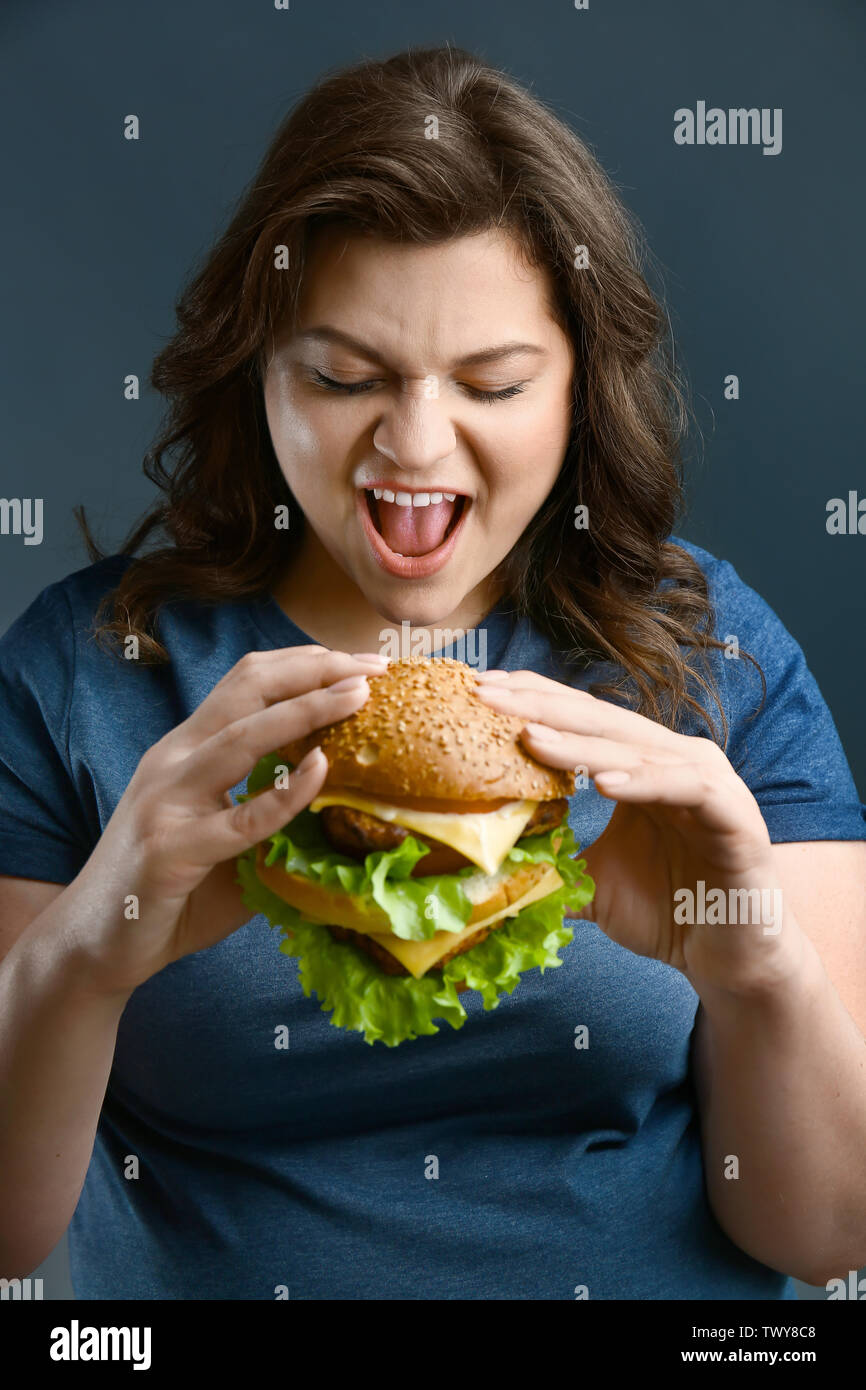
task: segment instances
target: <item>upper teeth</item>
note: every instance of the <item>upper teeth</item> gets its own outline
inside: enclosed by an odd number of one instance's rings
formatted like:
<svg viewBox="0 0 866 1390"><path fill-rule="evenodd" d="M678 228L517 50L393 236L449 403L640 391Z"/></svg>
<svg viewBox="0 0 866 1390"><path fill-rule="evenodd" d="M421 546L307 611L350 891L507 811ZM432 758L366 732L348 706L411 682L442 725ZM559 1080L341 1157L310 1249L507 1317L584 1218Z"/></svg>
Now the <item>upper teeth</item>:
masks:
<svg viewBox="0 0 866 1390"><path fill-rule="evenodd" d="M421 492L412 494L408 492L395 492L389 489L373 488L375 500L381 500L401 506L425 507L432 504L440 504L444 500L451 502L456 501L456 493L442 492L429 493Z"/></svg>

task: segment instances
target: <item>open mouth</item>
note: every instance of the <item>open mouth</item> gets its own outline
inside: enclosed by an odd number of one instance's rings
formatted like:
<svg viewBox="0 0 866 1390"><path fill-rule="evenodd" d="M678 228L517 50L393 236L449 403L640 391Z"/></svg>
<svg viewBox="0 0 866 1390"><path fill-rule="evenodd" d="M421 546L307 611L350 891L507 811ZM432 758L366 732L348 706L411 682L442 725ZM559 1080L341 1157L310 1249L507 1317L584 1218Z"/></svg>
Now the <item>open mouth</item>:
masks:
<svg viewBox="0 0 866 1390"><path fill-rule="evenodd" d="M428 555L440 547L456 527L468 498L452 492L400 492L378 487L364 490L365 499L374 527L394 554L408 558Z"/></svg>
<svg viewBox="0 0 866 1390"><path fill-rule="evenodd" d="M421 577L432 573L448 560L471 504L468 496L452 491L403 491L377 485L359 490L358 496L362 522L378 563L387 570L402 577Z"/></svg>

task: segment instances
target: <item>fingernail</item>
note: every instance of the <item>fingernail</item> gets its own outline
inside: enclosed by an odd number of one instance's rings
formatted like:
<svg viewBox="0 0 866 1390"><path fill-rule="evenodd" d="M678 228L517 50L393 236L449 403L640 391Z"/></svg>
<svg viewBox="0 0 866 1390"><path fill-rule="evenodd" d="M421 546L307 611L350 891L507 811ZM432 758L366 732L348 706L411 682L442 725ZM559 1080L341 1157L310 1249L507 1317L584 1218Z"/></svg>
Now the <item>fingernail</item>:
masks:
<svg viewBox="0 0 866 1390"><path fill-rule="evenodd" d="M535 723L527 723L524 728L524 732L528 734L537 741L542 742L551 742L558 741L562 738L562 734L558 731L543 725Z"/></svg>
<svg viewBox="0 0 866 1390"><path fill-rule="evenodd" d="M333 684L328 687L328 692L332 694L340 694L354 692L363 689L368 689L366 676L360 675L345 678Z"/></svg>
<svg viewBox="0 0 866 1390"><path fill-rule="evenodd" d="M294 777L302 776L311 771L317 759L317 755L322 753L321 747L317 745L305 755L294 771Z"/></svg>
<svg viewBox="0 0 866 1390"><path fill-rule="evenodd" d="M486 671L474 673L476 681L482 681L498 682L507 681L509 673L502 670L495 669Z"/></svg>
<svg viewBox="0 0 866 1390"><path fill-rule="evenodd" d="M379 653L351 653L354 660L367 663L374 663L382 665L387 665L391 659Z"/></svg>
<svg viewBox="0 0 866 1390"><path fill-rule="evenodd" d="M631 774L628 772L620 770L612 770L597 773L594 780L601 780L605 785L612 786L619 786L629 781Z"/></svg>

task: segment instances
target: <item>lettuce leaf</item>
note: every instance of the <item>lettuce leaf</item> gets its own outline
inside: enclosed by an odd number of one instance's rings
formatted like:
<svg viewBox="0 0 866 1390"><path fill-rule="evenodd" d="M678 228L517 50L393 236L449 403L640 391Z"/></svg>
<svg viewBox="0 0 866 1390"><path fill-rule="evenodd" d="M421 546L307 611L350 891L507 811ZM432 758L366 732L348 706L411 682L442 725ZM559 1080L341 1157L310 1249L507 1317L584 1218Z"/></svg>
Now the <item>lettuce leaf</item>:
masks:
<svg viewBox="0 0 866 1390"><path fill-rule="evenodd" d="M262 885L255 871L254 849L237 859L238 879L246 906L281 928L280 951L299 960L299 979L306 997L316 994L334 1026L362 1033L368 1045L380 1040L388 1047L439 1031L433 1020L442 1019L454 1028L461 1028L467 1016L455 988L462 981L481 994L485 1011L495 1008L503 994L511 994L523 972L536 966L543 971L561 965L558 952L572 941L573 930L561 920L567 908L575 912L592 900L596 886L585 872L585 861L570 858L576 844L571 830L566 825L547 835L528 838L508 856L518 861L553 862L564 881L562 887L490 932L483 942L420 978L387 975L365 953L350 943L334 940L325 926L306 921L299 912ZM414 882L446 884L453 874ZM557 853L550 843L552 833L562 837Z"/></svg>
<svg viewBox="0 0 866 1390"><path fill-rule="evenodd" d="M417 862L430 852L428 847L410 835L393 850L376 851L366 856L363 864L335 851L325 837L317 814L304 811L280 831L269 837L270 847L265 858L266 867L278 863L289 873L298 873L328 889L340 889L358 898L372 900L389 916L393 933L403 939L416 941L429 939L437 928L460 933L471 916L472 908L459 880L478 871L472 868L454 874L431 877L409 877Z"/></svg>
<svg viewBox="0 0 866 1390"><path fill-rule="evenodd" d="M276 767L284 767L291 771L293 764L285 759L276 751L260 758L251 771L247 779L246 792L238 796L237 801L243 801L253 794L275 786Z"/></svg>
<svg viewBox="0 0 866 1390"><path fill-rule="evenodd" d="M267 867L279 862L288 873L301 874L326 888L339 889L358 898L372 900L389 916L392 932L403 940L427 940L438 930L461 932L471 916L472 906L461 882L480 873L474 865L449 874L411 878L413 868L429 851L429 847L410 834L396 849L371 852L362 864L334 850L323 833L318 815L307 810L269 838L270 847L264 860ZM565 824L543 835L525 838L509 852L505 862L549 863L558 867L566 883L576 881L572 860L566 856L577 849L571 829ZM554 849L553 837L560 839L559 850Z"/></svg>

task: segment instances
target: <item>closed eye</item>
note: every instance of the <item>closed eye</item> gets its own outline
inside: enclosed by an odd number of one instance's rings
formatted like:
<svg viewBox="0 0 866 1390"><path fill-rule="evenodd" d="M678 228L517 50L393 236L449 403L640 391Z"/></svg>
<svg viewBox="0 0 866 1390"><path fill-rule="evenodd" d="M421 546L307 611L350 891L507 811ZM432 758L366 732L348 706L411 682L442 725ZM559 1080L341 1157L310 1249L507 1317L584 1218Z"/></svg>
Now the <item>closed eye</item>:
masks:
<svg viewBox="0 0 866 1390"><path fill-rule="evenodd" d="M492 402L508 399L521 393L525 388L526 382L521 382L498 390L484 390L467 386L466 388L476 400L483 402Z"/></svg>
<svg viewBox="0 0 866 1390"><path fill-rule="evenodd" d="M354 383L342 383L328 377L317 369L314 369L313 378L314 382L326 390L351 395L366 393L378 384L376 380ZM527 382L520 382L497 390L486 390L461 383L472 399L485 403L491 403L511 398L524 391Z"/></svg>
<svg viewBox="0 0 866 1390"><path fill-rule="evenodd" d="M354 383L342 383L328 377L314 368L313 377L314 382L325 389L346 394L356 394L365 392L372 388L377 383L373 381Z"/></svg>

